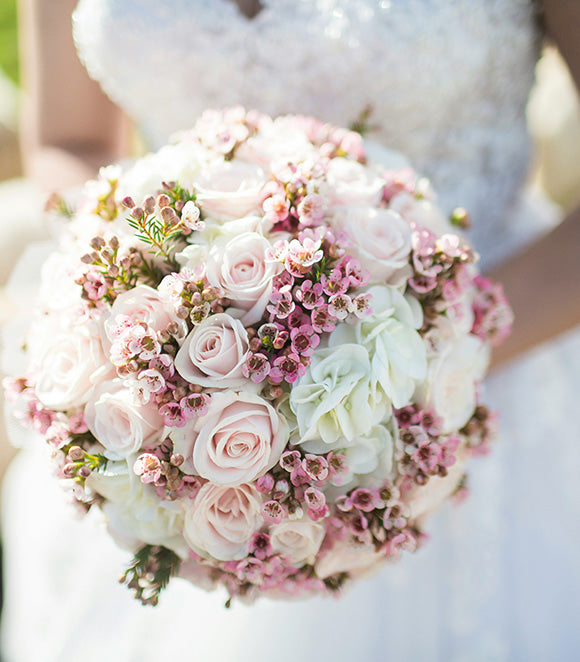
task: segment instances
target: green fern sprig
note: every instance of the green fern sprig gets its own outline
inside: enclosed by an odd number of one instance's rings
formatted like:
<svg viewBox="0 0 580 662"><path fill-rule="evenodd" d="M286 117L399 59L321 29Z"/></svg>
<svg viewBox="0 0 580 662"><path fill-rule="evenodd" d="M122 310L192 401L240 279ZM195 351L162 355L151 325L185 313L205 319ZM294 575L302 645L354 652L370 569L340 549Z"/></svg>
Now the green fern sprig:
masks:
<svg viewBox="0 0 580 662"><path fill-rule="evenodd" d="M176 249L185 243L185 236L191 232L182 222L180 216L182 208L189 202L195 202L196 196L195 191L189 191L172 182L170 184L164 183L162 192L158 200L164 199L159 215L153 212L152 208L133 207L127 221L138 239L149 246L149 252L155 256L162 259L174 270L179 270L179 265L175 258Z"/></svg>
<svg viewBox="0 0 580 662"><path fill-rule="evenodd" d="M166 587L170 580L178 571L181 561L178 555L163 546L145 545L137 551L130 566L119 579L120 583L125 584L134 592L134 596L144 605L157 606L161 591Z"/></svg>
<svg viewBox="0 0 580 662"><path fill-rule="evenodd" d="M150 252L157 257L161 257L174 268L178 270L179 266L172 254L174 247L168 245L181 234L181 230L173 229L169 232L165 223L161 221L154 215L143 215L142 219L137 219L131 216L127 219L129 224L135 231L135 236L141 241L150 246Z"/></svg>

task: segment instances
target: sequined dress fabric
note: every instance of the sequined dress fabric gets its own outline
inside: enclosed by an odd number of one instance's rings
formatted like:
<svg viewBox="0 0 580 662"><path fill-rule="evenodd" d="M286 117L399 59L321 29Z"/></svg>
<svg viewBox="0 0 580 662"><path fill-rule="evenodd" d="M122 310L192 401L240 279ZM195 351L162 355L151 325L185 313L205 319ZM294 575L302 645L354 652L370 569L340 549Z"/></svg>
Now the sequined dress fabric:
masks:
<svg viewBox="0 0 580 662"><path fill-rule="evenodd" d="M502 413L502 437L490 457L471 463L471 496L463 505L445 507L427 526L432 539L422 551L356 585L340 600L318 598L292 603L262 601L251 607L238 604L226 612L223 594L207 594L179 580L169 587L156 611L140 608L114 580L129 557L109 540L97 516L73 522L55 483L46 474L46 461L37 450L25 451L12 470L5 493L5 541L9 572L3 642L7 662L190 659L240 662L256 659L362 661L572 660L579 645L580 545L580 440L574 414L580 383L580 331L575 331L540 348L488 380L486 396ZM444 207L465 206L473 213L473 240L487 265L504 258L555 221L552 214L520 194L530 153L524 115L540 40L533 3L517 0L263 0L261 13L249 20L228 0L82 0L74 16L76 44L89 72L136 121L153 146L163 143L173 131L190 126L203 109L240 103L273 114L297 111L345 126L369 106L374 139L406 154L415 167L432 178ZM26 473L38 477L33 495L22 479Z"/></svg>

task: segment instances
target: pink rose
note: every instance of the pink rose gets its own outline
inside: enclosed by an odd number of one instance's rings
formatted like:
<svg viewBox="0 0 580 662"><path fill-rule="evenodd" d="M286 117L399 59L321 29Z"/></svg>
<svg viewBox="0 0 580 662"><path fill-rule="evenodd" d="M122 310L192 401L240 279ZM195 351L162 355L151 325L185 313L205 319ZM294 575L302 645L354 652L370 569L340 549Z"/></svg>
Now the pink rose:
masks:
<svg viewBox="0 0 580 662"><path fill-rule="evenodd" d="M374 170L355 161L350 159L338 157L331 160L328 165L326 176L327 183L330 189L330 196L334 205L376 205L380 202L384 185L384 181Z"/></svg>
<svg viewBox="0 0 580 662"><path fill-rule="evenodd" d="M146 446L160 440L164 425L163 418L159 416L156 404L139 405L135 403L133 392L119 379L101 383L94 391L85 407L85 420L89 429L96 438L105 448L105 455L109 458L115 460L122 459Z"/></svg>
<svg viewBox="0 0 580 662"><path fill-rule="evenodd" d="M350 207L338 213L334 224L346 233L350 240L352 245L349 252L359 259L363 268L369 271L373 280L385 282L407 266L412 245L412 232L409 224L398 214L390 210L371 207Z"/></svg>
<svg viewBox="0 0 580 662"><path fill-rule="evenodd" d="M252 213L261 211L261 190L267 180L265 173L258 165L237 160L231 161L219 161L209 166L194 182L197 193L197 201L206 215L218 221L226 221L238 219Z"/></svg>
<svg viewBox="0 0 580 662"><path fill-rule="evenodd" d="M170 304L161 297L158 291L148 286L140 285L119 295L115 301L104 324L104 329L107 339L111 342L115 341L119 328L119 319L124 316L135 322L143 322L156 331L165 330L170 323L175 322L178 326L178 339L183 339L187 332L187 327L184 321L178 318Z"/></svg>
<svg viewBox="0 0 580 662"><path fill-rule="evenodd" d="M175 359L175 366L180 375L189 382L201 386L223 388L242 387L247 381L241 372L249 349L249 342L246 330L240 321L225 313L220 313L207 318L197 326L193 330L186 338Z"/></svg>
<svg viewBox="0 0 580 662"><path fill-rule="evenodd" d="M207 414L194 420L185 427L173 430L171 435L177 452L184 456L183 470L198 474L219 485L237 485L255 480L273 466L279 459L288 439L289 431L286 422L266 400L255 394L226 391L213 394Z"/></svg>
<svg viewBox="0 0 580 662"><path fill-rule="evenodd" d="M201 489L185 513L184 537L193 550L203 556L209 555L218 560L226 561L243 559L248 554L252 535L264 523L260 514L261 501L259 493L251 485L242 485L235 487L225 487L206 483Z"/></svg>
<svg viewBox="0 0 580 662"><path fill-rule="evenodd" d="M271 248L270 242L261 235L254 232L245 232L233 237L225 237L213 243L207 259L206 276L211 285L221 288L226 298L232 299L232 310L239 310L242 324L249 326L259 321L263 315L272 290L272 279L282 268L281 263L265 261L266 251Z"/></svg>

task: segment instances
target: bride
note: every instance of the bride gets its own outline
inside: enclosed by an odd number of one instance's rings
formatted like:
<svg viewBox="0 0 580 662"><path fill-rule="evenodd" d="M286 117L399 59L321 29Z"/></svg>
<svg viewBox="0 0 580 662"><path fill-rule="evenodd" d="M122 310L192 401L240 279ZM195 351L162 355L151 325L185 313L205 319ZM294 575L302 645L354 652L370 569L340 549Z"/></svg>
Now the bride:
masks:
<svg viewBox="0 0 580 662"><path fill-rule="evenodd" d="M462 204L473 214L473 239L487 268L504 283L516 311L514 334L496 357L498 367L488 386L488 397L502 413L502 438L490 457L471 466L472 493L465 505L439 513L430 524L431 541L420 553L351 588L340 600L316 599L296 603L260 602L250 608L237 604L229 611L223 610L224 594L207 594L176 580L153 611L141 607L114 581L129 557L109 540L95 514L80 522L72 519L39 451L23 450L12 469L5 490L4 538L7 573L2 643L6 661L147 660L172 658L240 661L269 656L277 659L386 660L487 660L572 659L580 641L578 626L580 492L577 477L580 448L574 412L580 381L580 331L546 342L580 322L578 263L580 219L576 213L547 234L552 222L520 194L529 150L523 114L540 42L539 4L522 0L358 0L140 0L81 0L74 16L76 44L91 76L137 122L153 147L165 141L170 132L191 125L203 109L239 103L270 113L300 112L345 126L371 106L372 137L403 153L432 180L444 207ZM36 59L28 78L36 101L27 132L30 173L52 187L79 183L99 165L122 156L122 119L91 82L69 64L67 2L28 1L28 35L35 35ZM573 75L580 81L580 56L575 37L580 21L580 9L575 3L543 0L543 23L568 58Z"/></svg>

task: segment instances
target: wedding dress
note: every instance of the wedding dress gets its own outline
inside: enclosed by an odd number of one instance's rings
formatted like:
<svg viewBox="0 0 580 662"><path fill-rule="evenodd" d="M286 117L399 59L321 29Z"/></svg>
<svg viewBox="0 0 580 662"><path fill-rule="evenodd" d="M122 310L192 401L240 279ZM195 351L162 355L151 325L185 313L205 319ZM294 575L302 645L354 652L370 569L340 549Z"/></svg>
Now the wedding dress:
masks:
<svg viewBox="0 0 580 662"><path fill-rule="evenodd" d="M502 412L502 437L489 457L470 463L471 496L463 505L443 509L428 525L432 540L416 555L408 555L370 580L359 582L339 600L318 598L290 603L263 600L250 607L238 604L225 611L223 593L207 594L177 579L162 596L158 609L141 608L115 580L130 557L109 539L96 512L80 522L72 518L39 450L23 451L12 469L6 489L5 526L7 601L2 634L6 662L126 661L163 659L244 661L258 659L360 661L572 660L580 643L580 491L578 484L580 441L574 412L580 385L580 332L576 331L538 349L488 381L486 399ZM74 16L75 34L80 54L93 78L137 121L153 146L163 143L171 132L191 125L204 108L241 103L268 113L300 112L345 126L371 105L372 138L406 154L416 168L431 178L445 208L461 205L469 209L475 222L472 237L486 266L506 256L555 222L552 214L520 194L530 152L524 114L540 40L533 3L519 0L262 0L262 10L250 20L229 0L82 0Z"/></svg>

